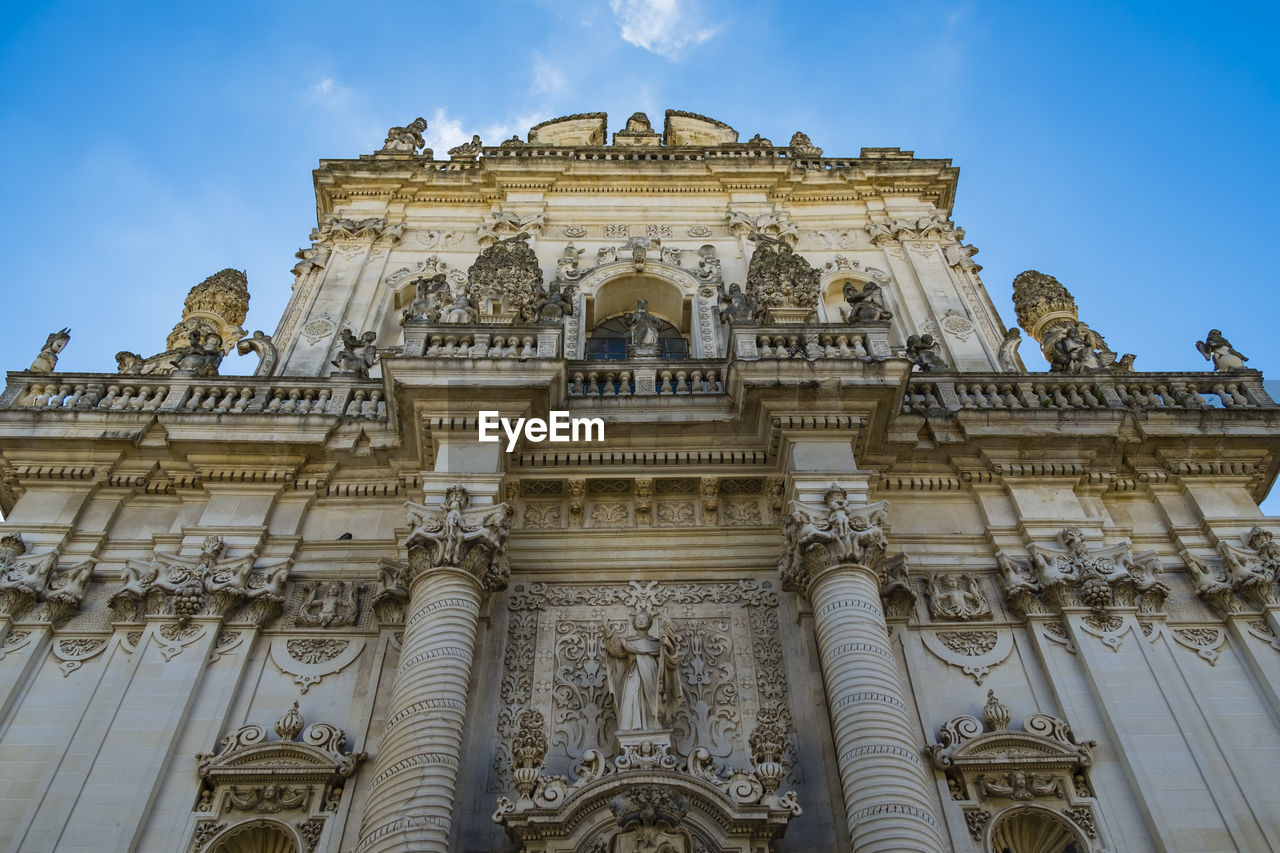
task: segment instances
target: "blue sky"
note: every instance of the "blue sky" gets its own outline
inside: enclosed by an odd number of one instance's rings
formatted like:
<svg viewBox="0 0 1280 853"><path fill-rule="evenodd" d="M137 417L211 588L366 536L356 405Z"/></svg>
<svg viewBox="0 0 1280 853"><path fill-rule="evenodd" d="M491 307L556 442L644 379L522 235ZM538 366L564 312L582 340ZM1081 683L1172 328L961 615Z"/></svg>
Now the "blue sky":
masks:
<svg viewBox="0 0 1280 853"><path fill-rule="evenodd" d="M189 286L226 265L247 270L252 298L247 328L272 332L288 298L293 256L316 221L310 172L320 158L354 157L379 147L387 127L424 115L437 154L478 132L490 144L554 115L605 109L613 131L636 109L658 122L667 107L704 113L782 144L801 129L830 155L855 154L862 146L899 146L923 156L951 158L962 169L954 217L978 248L983 278L1007 323L1015 322L1009 296L1013 275L1031 267L1056 275L1074 293L1083 318L1145 370L1197 370L1206 367L1192 343L1215 325L1259 368L1280 377L1273 214L1279 185L1280 65L1274 45L1280 14L1273 4L1152 4L917 2L906 4L680 0L373 4L207 4L53 3L9 6L0 40L0 143L7 169L8 237L0 286L9 323L0 343L0 365L25 369L49 331L70 325L74 335L58 366L65 370L113 371L116 350L160 351ZM227 360L223 372L248 372L254 361Z"/></svg>

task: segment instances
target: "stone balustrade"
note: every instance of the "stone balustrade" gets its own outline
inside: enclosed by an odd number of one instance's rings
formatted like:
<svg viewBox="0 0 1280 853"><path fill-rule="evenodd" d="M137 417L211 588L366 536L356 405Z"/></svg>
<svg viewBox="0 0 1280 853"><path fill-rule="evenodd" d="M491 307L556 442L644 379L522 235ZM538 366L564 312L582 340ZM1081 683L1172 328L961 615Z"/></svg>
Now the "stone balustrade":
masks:
<svg viewBox="0 0 1280 853"><path fill-rule="evenodd" d="M914 374L905 391L902 408L905 413L957 412L961 410L1080 409L1183 410L1194 409L1275 408L1276 404L1262 387L1261 375L1253 371L1237 375L1217 374L1140 374L1067 377L1051 374L998 374L985 376L964 374Z"/></svg>
<svg viewBox="0 0 1280 853"><path fill-rule="evenodd" d="M773 359L801 358L812 361L822 359L857 359L868 361L885 358L891 355L888 322L853 325L838 324L771 325L767 326L748 325L734 326L731 335L731 351L737 360L746 361Z"/></svg>
<svg viewBox="0 0 1280 853"><path fill-rule="evenodd" d="M568 393L570 397L607 397L720 395L725 393L723 367L701 363L676 362L659 365L640 365L612 367L600 362L571 363L568 372Z"/></svg>
<svg viewBox="0 0 1280 853"><path fill-rule="evenodd" d="M381 382L333 377L328 378L196 377L167 375L131 377L114 374L67 374L39 375L11 373L4 394L0 396L0 408L14 410L81 412L129 411L210 414L262 414L286 416L321 415L378 420L386 420L386 404Z"/></svg>
<svg viewBox="0 0 1280 853"><path fill-rule="evenodd" d="M402 354L410 357L488 359L551 359L560 357L563 329L558 326L496 326L480 324L453 325L411 320L404 323L405 337Z"/></svg>

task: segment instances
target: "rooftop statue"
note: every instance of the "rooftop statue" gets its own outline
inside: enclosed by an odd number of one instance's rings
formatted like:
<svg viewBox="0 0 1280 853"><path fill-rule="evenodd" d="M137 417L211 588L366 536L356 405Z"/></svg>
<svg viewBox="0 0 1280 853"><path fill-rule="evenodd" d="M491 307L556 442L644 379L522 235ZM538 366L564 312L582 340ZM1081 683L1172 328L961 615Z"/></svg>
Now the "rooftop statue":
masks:
<svg viewBox="0 0 1280 853"><path fill-rule="evenodd" d="M40 352L29 368L29 372L38 373L48 373L53 371L56 365L59 353L64 349L70 338L69 328L64 328L57 332L49 334L45 343Z"/></svg>
<svg viewBox="0 0 1280 853"><path fill-rule="evenodd" d="M1218 329L1211 329L1206 336L1205 341L1196 341L1196 348L1203 355L1205 359L1213 362L1214 370L1220 372L1228 372L1243 369L1248 358L1234 349L1229 342Z"/></svg>
<svg viewBox="0 0 1280 853"><path fill-rule="evenodd" d="M330 363L341 373L354 375L362 379L369 379L369 370L377 360L377 352L375 347L376 333L371 331L366 332L358 339L347 327L341 330L342 348Z"/></svg>
<svg viewBox="0 0 1280 853"><path fill-rule="evenodd" d="M574 311L573 296L573 287L562 290L558 280L553 280L549 286L546 296L534 306L538 323L547 324L559 324L564 317L573 316Z"/></svg>
<svg viewBox="0 0 1280 853"><path fill-rule="evenodd" d="M191 330L189 334L189 345L179 350L177 358L171 361L176 372L200 376L209 376L216 375L223 356L222 348L223 342L218 334L204 334L198 330Z"/></svg>
<svg viewBox="0 0 1280 853"><path fill-rule="evenodd" d="M931 334L909 336L906 345L907 356L921 372L942 371L948 368L947 362L937 353L938 343Z"/></svg>
<svg viewBox="0 0 1280 853"><path fill-rule="evenodd" d="M397 126L389 129L381 152L400 153L413 153L425 148L425 140L422 134L428 127L427 121L423 117L418 117L408 125L403 127ZM433 153L428 149L422 151L426 156L431 157Z"/></svg>

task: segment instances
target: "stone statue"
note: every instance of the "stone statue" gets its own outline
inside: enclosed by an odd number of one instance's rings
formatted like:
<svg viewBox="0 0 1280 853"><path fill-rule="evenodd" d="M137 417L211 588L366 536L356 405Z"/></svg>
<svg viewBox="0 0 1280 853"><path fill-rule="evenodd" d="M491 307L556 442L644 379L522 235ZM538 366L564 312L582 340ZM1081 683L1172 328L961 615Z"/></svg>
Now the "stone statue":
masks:
<svg viewBox="0 0 1280 853"><path fill-rule="evenodd" d="M853 323L886 321L892 319L893 314L885 309L882 304L879 285L868 281L860 292L852 282L847 282L843 289L843 296L849 307L841 309L841 315L845 322Z"/></svg>
<svg viewBox="0 0 1280 853"><path fill-rule="evenodd" d="M331 252L330 247L314 244L310 247L301 248L294 254L298 261L292 269L292 273L298 277L304 276L312 270L324 268Z"/></svg>
<svg viewBox="0 0 1280 853"><path fill-rule="evenodd" d="M348 327L341 330L342 348L331 362L340 373L354 375L362 379L369 379L369 370L377 360L377 352L375 347L376 333L370 330L357 339Z"/></svg>
<svg viewBox="0 0 1280 853"><path fill-rule="evenodd" d="M1054 343L1051 353L1051 372L1077 374L1100 369L1102 364L1095 350L1095 344L1091 330L1083 323L1076 323L1071 325L1065 334Z"/></svg>
<svg viewBox="0 0 1280 853"><path fill-rule="evenodd" d="M28 369L30 373L48 373L53 371L56 365L59 353L64 349L70 338L69 328L64 328L57 332L49 334L46 341L39 354Z"/></svg>
<svg viewBox="0 0 1280 853"><path fill-rule="evenodd" d="M967 621L991 616L991 610L977 578L967 573L958 575L939 574L931 575L928 581L928 595L930 614L934 619L956 621Z"/></svg>
<svg viewBox="0 0 1280 853"><path fill-rule="evenodd" d="M405 543L412 553L419 548L425 548L428 567L446 566L468 568L476 573L486 588L491 590L504 588L509 571L505 558L505 545L510 526L510 506L504 503L470 509L470 495L460 483L447 489L440 507L430 507L412 502L408 504L410 523L413 527Z"/></svg>
<svg viewBox="0 0 1280 853"><path fill-rule="evenodd" d="M406 127L395 126L389 129L381 152L400 153L414 153L425 147L425 140L422 134L427 129L428 123L423 117L418 117ZM426 150L422 152L428 157L432 156L432 152Z"/></svg>
<svg viewBox="0 0 1280 853"><path fill-rule="evenodd" d="M534 306L537 317L537 322L541 324L559 324L566 316L573 316L574 310L571 286L567 291L562 290L558 280L553 280L550 284L546 296Z"/></svg>
<svg viewBox="0 0 1280 853"><path fill-rule="evenodd" d="M624 315L623 319L629 330L630 342L628 349L628 356L650 358L659 356L659 332L657 320L647 309L647 300L642 298L637 300L636 311Z"/></svg>
<svg viewBox="0 0 1280 853"><path fill-rule="evenodd" d="M938 342L929 334L909 336L906 345L907 356L921 372L941 371L947 369L948 365L937 352Z"/></svg>
<svg viewBox="0 0 1280 853"><path fill-rule="evenodd" d="M425 320L429 322L439 322L443 306L441 299L450 292L446 273L439 273L429 278L422 278L417 281L417 287L415 299L411 303L404 316L404 320Z"/></svg>
<svg viewBox="0 0 1280 853"><path fill-rule="evenodd" d="M178 373L201 376L217 375L218 367L223 357L222 348L222 339L217 333L210 333L206 336L198 329L194 329L189 332L189 345L178 351L178 357L170 362ZM121 356L117 355L118 364Z"/></svg>
<svg viewBox="0 0 1280 853"><path fill-rule="evenodd" d="M474 160L481 154L483 146L481 139L478 134L473 136L469 142L464 143L449 150L450 157L455 160Z"/></svg>
<svg viewBox="0 0 1280 853"><path fill-rule="evenodd" d="M1203 355L1205 359L1213 362L1214 370L1220 372L1228 372L1244 369L1244 363L1248 361L1247 357L1235 350L1218 329L1211 329L1208 333L1205 340L1196 342L1196 348Z"/></svg>
<svg viewBox="0 0 1280 853"><path fill-rule="evenodd" d="M604 635L605 649L608 655L608 686L614 700L619 732L654 731L669 728L675 709L683 702L678 673L678 654L674 638L668 630L663 630L657 638L650 633L653 619L647 610L638 610L631 619L634 634L622 638L606 625Z"/></svg>
<svg viewBox="0 0 1280 853"><path fill-rule="evenodd" d="M298 624L328 627L354 624L357 611L355 600L355 585L340 581L330 581L326 584L314 583L307 586L304 593L305 597L304 602L299 609L297 620Z"/></svg>
<svg viewBox="0 0 1280 853"><path fill-rule="evenodd" d="M465 292L460 292L454 298L452 303L440 313L440 322L446 324L465 324L473 321L475 312Z"/></svg>
<svg viewBox="0 0 1280 853"><path fill-rule="evenodd" d="M731 324L739 324L755 322L756 317L756 311L754 303L742 290L740 284L732 283L726 292L722 283L719 290L719 315L722 322L727 322Z"/></svg>

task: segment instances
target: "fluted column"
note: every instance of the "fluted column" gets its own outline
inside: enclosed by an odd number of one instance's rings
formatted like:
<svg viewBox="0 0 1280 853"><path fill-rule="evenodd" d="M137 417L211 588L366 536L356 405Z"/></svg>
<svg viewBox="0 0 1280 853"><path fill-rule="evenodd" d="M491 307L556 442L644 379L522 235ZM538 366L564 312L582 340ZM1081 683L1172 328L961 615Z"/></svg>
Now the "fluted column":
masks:
<svg viewBox="0 0 1280 853"><path fill-rule="evenodd" d="M460 763L469 685L481 602L488 591L505 584L505 564L502 557L507 525L506 504L468 510L466 490L455 485L437 511L411 504L411 521L417 525L409 537L409 586L400 662L393 685L385 731L376 757L358 849L362 853L417 853L448 850L455 789Z"/></svg>
<svg viewBox="0 0 1280 853"><path fill-rule="evenodd" d="M882 527L887 506L884 502L867 504L861 490L853 496L832 481L824 491L793 478L791 490L805 500L792 500L785 527L787 550L780 564L783 587L803 593L811 603L852 848L857 853L916 851L938 853L945 849L915 727L911 721L882 606L881 593L908 594L904 559L885 561L886 542Z"/></svg>

